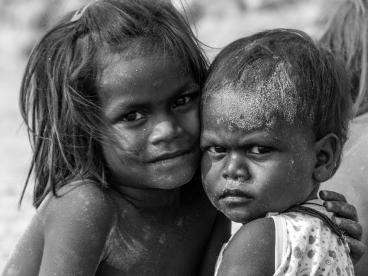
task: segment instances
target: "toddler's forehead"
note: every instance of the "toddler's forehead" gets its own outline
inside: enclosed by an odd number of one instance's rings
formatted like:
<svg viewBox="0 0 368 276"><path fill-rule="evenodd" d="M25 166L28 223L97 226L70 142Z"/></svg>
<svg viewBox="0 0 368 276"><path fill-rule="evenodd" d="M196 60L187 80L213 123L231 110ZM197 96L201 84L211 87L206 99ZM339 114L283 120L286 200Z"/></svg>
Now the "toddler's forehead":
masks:
<svg viewBox="0 0 368 276"><path fill-rule="evenodd" d="M299 96L295 86L289 77L284 68L283 64L279 64L266 74L261 74L257 67L252 69L245 69L239 80L221 80L224 82L216 86L212 90L204 91L203 100L203 116L209 115L214 116L220 121L226 122L243 129L251 129L264 127L271 128L280 123L293 125L298 117Z"/></svg>
<svg viewBox="0 0 368 276"><path fill-rule="evenodd" d="M203 103L203 112L202 114L204 123L211 121L211 125L214 123L223 126L227 126L230 130L235 127L241 129L249 131L257 129L266 128L270 129L276 127L280 122L280 117L275 109L265 106L262 99L243 93L232 90L234 89L225 88L212 94L212 95L206 98Z"/></svg>

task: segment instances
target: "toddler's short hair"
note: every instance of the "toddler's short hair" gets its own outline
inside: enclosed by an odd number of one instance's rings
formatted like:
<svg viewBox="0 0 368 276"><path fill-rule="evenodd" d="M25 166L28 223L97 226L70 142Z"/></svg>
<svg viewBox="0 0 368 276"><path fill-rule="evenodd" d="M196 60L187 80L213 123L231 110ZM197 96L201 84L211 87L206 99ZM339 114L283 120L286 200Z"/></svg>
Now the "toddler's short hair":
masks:
<svg viewBox="0 0 368 276"><path fill-rule="evenodd" d="M313 130L317 140L330 133L334 133L341 140L342 146L347 138L348 123L351 116L351 107L350 86L347 74L343 67L328 50L316 45L308 35L301 31L290 29L276 29L266 31L235 41L223 49L210 66L208 78L203 93L204 103L209 95L216 92L228 88L234 90L244 91L244 97L251 96L265 113L267 117L272 118L276 117L291 125L307 126Z"/></svg>

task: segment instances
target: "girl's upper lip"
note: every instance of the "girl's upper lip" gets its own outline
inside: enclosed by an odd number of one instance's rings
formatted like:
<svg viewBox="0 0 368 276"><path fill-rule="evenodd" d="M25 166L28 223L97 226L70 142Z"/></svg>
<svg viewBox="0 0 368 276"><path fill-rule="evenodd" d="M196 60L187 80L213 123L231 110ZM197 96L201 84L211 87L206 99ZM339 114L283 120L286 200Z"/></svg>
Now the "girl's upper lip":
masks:
<svg viewBox="0 0 368 276"><path fill-rule="evenodd" d="M193 150L189 149L184 149L186 150L179 150L172 152L166 152L159 155L153 158L148 160L147 163L153 163L165 160L174 158L191 152Z"/></svg>

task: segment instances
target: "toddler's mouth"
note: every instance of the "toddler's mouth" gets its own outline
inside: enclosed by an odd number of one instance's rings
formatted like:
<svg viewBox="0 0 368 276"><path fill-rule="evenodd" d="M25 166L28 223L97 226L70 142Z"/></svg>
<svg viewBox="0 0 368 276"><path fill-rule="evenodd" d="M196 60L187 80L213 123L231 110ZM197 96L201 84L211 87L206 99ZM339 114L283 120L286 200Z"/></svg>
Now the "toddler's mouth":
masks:
<svg viewBox="0 0 368 276"><path fill-rule="evenodd" d="M226 189L218 196L218 200L223 200L230 203L244 203L249 201L253 199L253 197L248 193L242 190L238 189Z"/></svg>
<svg viewBox="0 0 368 276"><path fill-rule="evenodd" d="M249 195L243 191L239 189L225 189L221 195L219 197L220 199L225 197L232 196L244 196L249 197Z"/></svg>

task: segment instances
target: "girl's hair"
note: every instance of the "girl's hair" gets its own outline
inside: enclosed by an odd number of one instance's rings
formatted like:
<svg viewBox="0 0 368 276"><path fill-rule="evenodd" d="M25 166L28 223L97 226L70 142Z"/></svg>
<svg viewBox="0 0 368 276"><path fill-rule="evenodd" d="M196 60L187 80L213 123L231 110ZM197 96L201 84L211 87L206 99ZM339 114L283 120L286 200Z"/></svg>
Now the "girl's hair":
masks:
<svg viewBox="0 0 368 276"><path fill-rule="evenodd" d="M351 77L352 91L352 96L354 103L354 113L358 115L368 111L368 52L368 19L367 0L343 0L338 7L336 11L330 19L326 30L319 41L331 50L334 54L342 59Z"/></svg>
<svg viewBox="0 0 368 276"><path fill-rule="evenodd" d="M102 48L112 52L125 52L131 54L158 54L169 55L179 59L183 64L183 68L202 86L206 77L207 63L200 49L199 44L186 20L168 0L98 0L91 3L76 12L70 13L45 35L33 50L24 74L20 94L20 106L22 115L26 123L33 151L33 158L20 201L21 202L26 188L30 180L30 176L34 173L35 183L33 203L37 208L49 191L56 195L59 188L69 182L76 180L90 179L98 182L103 187L107 186L105 179L105 166L102 153L101 144L106 132L107 125L99 106L99 99L96 87L98 80L97 54Z"/></svg>
<svg viewBox="0 0 368 276"><path fill-rule="evenodd" d="M337 62L332 54L327 50L317 46L308 35L301 31L289 29L277 29L263 32L235 41L221 51L210 67L207 81L203 91L204 100L213 93L224 91L228 88L243 94L245 105L249 96L255 102L268 118L275 116L290 125L306 126L312 128L317 140L330 133L335 133L340 139L343 145L347 138L348 122L351 117L351 99L348 93L350 86L343 65Z"/></svg>

